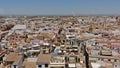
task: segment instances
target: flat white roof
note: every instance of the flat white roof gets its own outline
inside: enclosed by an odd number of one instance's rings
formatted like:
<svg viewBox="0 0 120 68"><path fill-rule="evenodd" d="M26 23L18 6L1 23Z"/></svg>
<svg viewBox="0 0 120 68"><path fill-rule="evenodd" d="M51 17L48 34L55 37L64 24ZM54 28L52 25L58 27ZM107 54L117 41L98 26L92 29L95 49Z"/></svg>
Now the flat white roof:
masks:
<svg viewBox="0 0 120 68"><path fill-rule="evenodd" d="M32 45L32 47L37 47L41 45L39 45Z"/></svg>
<svg viewBox="0 0 120 68"><path fill-rule="evenodd" d="M93 68L98 68L102 65L101 64L97 63L91 63Z"/></svg>
<svg viewBox="0 0 120 68"><path fill-rule="evenodd" d="M27 52L40 52L40 50L30 50Z"/></svg>
<svg viewBox="0 0 120 68"><path fill-rule="evenodd" d="M21 29L26 29L26 25L22 25L18 24L19 25L15 25L12 29L12 30Z"/></svg>
<svg viewBox="0 0 120 68"><path fill-rule="evenodd" d="M75 64L69 64L69 67L76 67Z"/></svg>
<svg viewBox="0 0 120 68"><path fill-rule="evenodd" d="M43 43L43 45L49 46L49 43Z"/></svg>

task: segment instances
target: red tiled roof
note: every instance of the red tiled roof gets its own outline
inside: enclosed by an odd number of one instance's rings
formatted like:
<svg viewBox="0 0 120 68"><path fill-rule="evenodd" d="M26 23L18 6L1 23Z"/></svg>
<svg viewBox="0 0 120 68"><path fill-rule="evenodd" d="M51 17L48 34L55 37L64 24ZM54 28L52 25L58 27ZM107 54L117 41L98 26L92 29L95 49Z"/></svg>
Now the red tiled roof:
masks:
<svg viewBox="0 0 120 68"><path fill-rule="evenodd" d="M6 51L4 50L0 50L0 57L5 54Z"/></svg>

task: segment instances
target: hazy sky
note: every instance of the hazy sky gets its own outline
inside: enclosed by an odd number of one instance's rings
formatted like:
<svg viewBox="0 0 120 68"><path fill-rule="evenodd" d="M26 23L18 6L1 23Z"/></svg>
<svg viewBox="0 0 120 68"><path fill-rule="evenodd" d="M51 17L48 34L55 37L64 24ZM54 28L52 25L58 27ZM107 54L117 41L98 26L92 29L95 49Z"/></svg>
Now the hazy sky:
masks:
<svg viewBox="0 0 120 68"><path fill-rule="evenodd" d="M21 15L27 14L28 15L64 15L75 14L73 15L84 14L82 15L87 14L119 14L120 16L120 0L0 0L0 15L14 14Z"/></svg>

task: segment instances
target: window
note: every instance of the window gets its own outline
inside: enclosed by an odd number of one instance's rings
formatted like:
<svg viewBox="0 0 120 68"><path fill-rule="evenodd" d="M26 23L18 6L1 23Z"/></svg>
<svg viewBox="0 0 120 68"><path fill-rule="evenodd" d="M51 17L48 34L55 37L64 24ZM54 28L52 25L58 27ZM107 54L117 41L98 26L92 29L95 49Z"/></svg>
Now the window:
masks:
<svg viewBox="0 0 120 68"><path fill-rule="evenodd" d="M45 64L45 67L48 67L48 64Z"/></svg>
<svg viewBox="0 0 120 68"><path fill-rule="evenodd" d="M114 66L117 67L117 65Z"/></svg>
<svg viewBox="0 0 120 68"><path fill-rule="evenodd" d="M14 65L14 68L16 68L16 65Z"/></svg>
<svg viewBox="0 0 120 68"><path fill-rule="evenodd" d="M74 57L69 57L69 62L76 62L76 58Z"/></svg>
<svg viewBox="0 0 120 68"><path fill-rule="evenodd" d="M65 68L68 68L68 64L65 64Z"/></svg>
<svg viewBox="0 0 120 68"><path fill-rule="evenodd" d="M45 52L47 51L43 50L43 54L45 54Z"/></svg>
<svg viewBox="0 0 120 68"><path fill-rule="evenodd" d="M65 42L65 40L62 41Z"/></svg>
<svg viewBox="0 0 120 68"><path fill-rule="evenodd" d="M117 62L116 58L114 61Z"/></svg>
<svg viewBox="0 0 120 68"><path fill-rule="evenodd" d="M78 58L78 62L80 62L80 58Z"/></svg>
<svg viewBox="0 0 120 68"><path fill-rule="evenodd" d="M43 67L40 65L38 65L38 67Z"/></svg>
<svg viewBox="0 0 120 68"><path fill-rule="evenodd" d="M82 62L85 63L85 61Z"/></svg>
<svg viewBox="0 0 120 68"><path fill-rule="evenodd" d="M111 61L111 59L108 59L108 61Z"/></svg>

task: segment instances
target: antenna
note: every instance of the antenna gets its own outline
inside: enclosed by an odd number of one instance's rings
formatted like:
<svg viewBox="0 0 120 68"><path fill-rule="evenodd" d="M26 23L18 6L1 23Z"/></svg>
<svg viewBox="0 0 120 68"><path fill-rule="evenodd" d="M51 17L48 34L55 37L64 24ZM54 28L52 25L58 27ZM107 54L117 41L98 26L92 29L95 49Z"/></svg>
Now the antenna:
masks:
<svg viewBox="0 0 120 68"><path fill-rule="evenodd" d="M74 12L75 11L72 11L72 15L75 17L76 16Z"/></svg>

